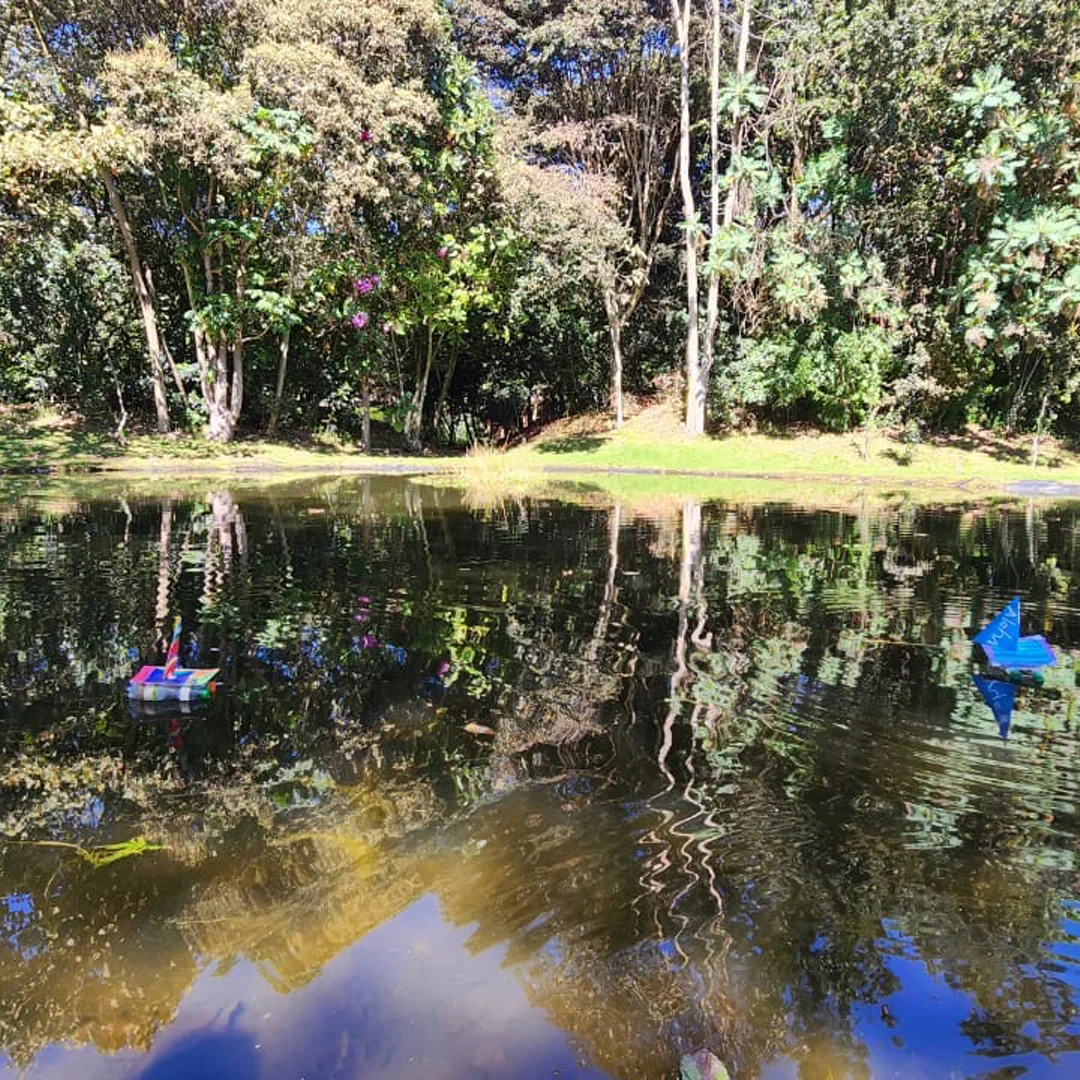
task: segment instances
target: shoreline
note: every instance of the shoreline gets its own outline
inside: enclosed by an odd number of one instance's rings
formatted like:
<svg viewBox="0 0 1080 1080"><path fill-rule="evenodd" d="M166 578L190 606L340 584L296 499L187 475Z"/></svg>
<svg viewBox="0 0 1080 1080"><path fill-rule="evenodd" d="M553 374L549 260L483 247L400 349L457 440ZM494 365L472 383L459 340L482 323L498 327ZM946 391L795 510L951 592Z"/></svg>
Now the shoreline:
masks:
<svg viewBox="0 0 1080 1080"><path fill-rule="evenodd" d="M599 413L551 423L529 440L509 450L483 449L468 453L411 454L385 446L366 453L349 444L293 436L271 441L250 436L221 446L190 435L135 434L122 445L106 434L55 414L0 416L0 486L10 490L65 483L275 482L372 476L427 477L440 484L501 492L509 496L548 484L575 481L680 490L688 494L719 485L790 485L795 498L801 485L826 486L851 492L887 490L979 498L998 496L1042 498L1080 498L1080 453L1057 440L1045 440L1042 465L1030 466L1026 441L976 427L911 446L883 431L869 445L854 435L825 432L743 433L688 439L679 430L677 413L662 405L641 411L616 432Z"/></svg>
<svg viewBox="0 0 1080 1080"><path fill-rule="evenodd" d="M281 464L272 461L248 462L228 456L200 463L189 461L166 462L155 459L136 465L104 458L70 467L47 466L31 469L0 470L0 484L50 485L67 481L83 483L130 483L222 481L263 481L281 483L304 479L317 480L374 477L433 477L441 486L465 488L486 483L484 468L471 469L460 456L386 460L342 453L320 462ZM900 477L892 475L762 469L758 471L688 468L640 465L539 463L531 457L523 466L534 480L561 483L623 477L655 480L759 482L770 485L785 483L847 488L853 491L932 491L959 494L977 499L1005 497L1080 499L1080 479L1022 478L994 482L980 477L957 479L941 476Z"/></svg>

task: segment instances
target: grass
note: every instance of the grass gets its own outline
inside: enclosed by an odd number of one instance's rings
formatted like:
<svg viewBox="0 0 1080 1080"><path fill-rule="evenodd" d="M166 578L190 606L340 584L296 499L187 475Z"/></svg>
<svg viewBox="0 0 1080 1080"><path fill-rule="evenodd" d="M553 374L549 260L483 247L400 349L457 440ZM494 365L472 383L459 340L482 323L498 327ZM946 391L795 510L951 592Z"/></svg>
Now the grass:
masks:
<svg viewBox="0 0 1080 1080"><path fill-rule="evenodd" d="M104 472L118 479L172 482L209 478L289 480L318 474L339 476L380 472L440 475L431 481L463 488L466 503L480 507L547 491L553 483L577 478L614 496L701 497L732 495L740 477L760 497L766 494L765 480L774 480L777 497L792 498L810 480L825 484L849 502L854 487L870 487L908 493L953 488L966 495L1000 492L1012 481L1080 482L1080 455L1051 439L1044 443L1043 463L1035 469L1028 464L1029 442L978 429L912 447L881 433L867 447L861 433L740 434L687 440L671 402L638 408L621 430L614 432L605 416L597 414L551 424L531 442L507 452L481 448L459 457L408 456L387 451L364 454L351 444L315 438L282 440L240 439L224 446L186 435L133 434L122 444L111 435L67 417L20 408L0 411L0 491L26 489L42 473L73 476Z"/></svg>
<svg viewBox="0 0 1080 1080"><path fill-rule="evenodd" d="M352 444L321 438L269 440L244 437L224 445L189 435L132 434L122 442L110 434L55 412L17 408L0 411L0 475L101 472L138 476L192 476L303 472L423 471L431 467L431 459L380 452L365 454Z"/></svg>
<svg viewBox="0 0 1080 1080"><path fill-rule="evenodd" d="M999 490L1011 480L1080 481L1080 456L1056 442L1047 439L1039 467L1028 465L1029 440L1008 438L980 429L911 446L880 432L866 448L862 433L737 434L688 440L683 434L675 411L664 404L641 411L616 432L596 421L553 426L525 446L511 452L510 456L562 473L597 470L635 470L792 479L809 477L839 481L871 481L904 486L958 486L973 490Z"/></svg>
<svg viewBox="0 0 1080 1080"><path fill-rule="evenodd" d="M462 457L454 460L437 472L417 478L417 482L460 489L464 505L475 510L492 510L526 497L549 494L553 486L552 479L539 464L522 455L510 453L487 447L473 447Z"/></svg>

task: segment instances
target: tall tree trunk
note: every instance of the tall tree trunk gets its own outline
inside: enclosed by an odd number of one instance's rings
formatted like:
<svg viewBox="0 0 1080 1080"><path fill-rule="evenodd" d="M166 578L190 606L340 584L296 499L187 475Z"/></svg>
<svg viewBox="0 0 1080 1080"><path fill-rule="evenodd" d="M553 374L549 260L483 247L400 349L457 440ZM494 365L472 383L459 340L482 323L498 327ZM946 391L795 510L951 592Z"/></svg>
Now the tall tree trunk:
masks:
<svg viewBox="0 0 1080 1080"><path fill-rule="evenodd" d="M614 426L619 429L624 422L623 389L622 319L617 300L611 291L604 289L604 302L610 336L612 356L611 367L611 403L614 419Z"/></svg>
<svg viewBox="0 0 1080 1080"><path fill-rule="evenodd" d="M208 417L207 435L211 441L230 442L234 432L229 405L229 390L228 349L227 340L221 337L207 337L206 342L209 394L207 399Z"/></svg>
<svg viewBox="0 0 1080 1080"><path fill-rule="evenodd" d="M435 348L433 331L429 328L427 332L426 354L423 370L418 380L405 426L406 443L411 450L418 451L422 449L423 437L423 412L427 387L433 363Z"/></svg>
<svg viewBox="0 0 1080 1080"><path fill-rule="evenodd" d="M237 329L232 342L232 364L229 409L233 432L235 432L241 414L244 397L244 341L242 329ZM242 260L236 271L235 294L237 309L242 311L246 292L246 265Z"/></svg>
<svg viewBox="0 0 1080 1080"><path fill-rule="evenodd" d="M699 350L696 205L691 179L690 42L691 1L685 0L681 8L678 0L670 0L676 28L680 63L680 115L679 178L682 197L685 237L685 263L688 324L685 349L686 389L687 394L685 428L690 436L703 434L705 419L705 396Z"/></svg>
<svg viewBox="0 0 1080 1080"><path fill-rule="evenodd" d="M111 210L118 227L126 254L148 350L157 426L159 433L167 433L171 429L165 388L164 355L152 295L123 200L115 180L107 168L103 167L98 171L105 185Z"/></svg>
<svg viewBox="0 0 1080 1080"><path fill-rule="evenodd" d="M1036 467L1038 464L1040 441L1045 417L1048 406L1049 394L1049 390L1045 390L1041 399L1040 410L1037 418L1033 437L1030 463L1032 467Z"/></svg>
<svg viewBox="0 0 1080 1080"><path fill-rule="evenodd" d="M244 341L241 328L230 334L221 333L209 334L197 325L194 334L202 391L208 414L207 436L213 442L229 442L234 438L242 408L244 393ZM223 273L220 267L214 268L214 252L204 251L203 256L207 296L221 290ZM246 274L242 261L236 270L234 292L238 308L242 305L245 293ZM195 300L189 271L184 268L192 307Z"/></svg>
<svg viewBox="0 0 1080 1080"><path fill-rule="evenodd" d="M365 453L371 453L371 423L370 400L370 376L366 371L362 377L361 387L362 399L362 448Z"/></svg>
<svg viewBox="0 0 1080 1080"><path fill-rule="evenodd" d="M710 257L707 273L708 285L706 327L703 345L702 378L707 383L714 364L716 339L719 317L719 275L712 263L712 246L715 242L720 224L719 161L719 108L721 21L720 0L710 0L710 23L711 35L709 69L710 97L710 223L709 227Z"/></svg>
<svg viewBox="0 0 1080 1080"><path fill-rule="evenodd" d="M290 346L291 332L291 325L286 326L279 339L279 352L277 373L274 398L268 425L268 433L271 437L275 436L279 416L287 367Z"/></svg>
<svg viewBox="0 0 1080 1080"><path fill-rule="evenodd" d="M747 63L751 18L751 0L744 0L741 18L736 66L736 71L739 76L745 75ZM723 222L725 226L731 225L738 205L740 182L735 182L730 186L725 203ZM733 120L732 133L732 159L742 153L744 122L740 115Z"/></svg>
<svg viewBox="0 0 1080 1080"><path fill-rule="evenodd" d="M449 394L456 369L458 358L458 349L456 344L452 349L446 373L443 379L433 418L433 426L437 432ZM451 429L450 436L454 435Z"/></svg>

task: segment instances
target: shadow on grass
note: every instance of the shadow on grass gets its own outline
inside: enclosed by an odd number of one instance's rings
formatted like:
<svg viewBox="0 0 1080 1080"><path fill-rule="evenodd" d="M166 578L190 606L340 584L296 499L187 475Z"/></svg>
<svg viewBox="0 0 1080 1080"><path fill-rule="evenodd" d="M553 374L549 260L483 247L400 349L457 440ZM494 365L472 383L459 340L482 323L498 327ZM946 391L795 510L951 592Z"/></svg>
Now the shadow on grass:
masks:
<svg viewBox="0 0 1080 1080"><path fill-rule="evenodd" d="M597 450L606 443L607 439L594 436L581 435L568 437L537 444L535 448L537 452L547 454L564 454Z"/></svg>
<svg viewBox="0 0 1080 1080"><path fill-rule="evenodd" d="M83 430L77 426L55 418L41 417L30 410L12 409L0 414L0 473L23 474L87 463L87 459L117 457L125 450L114 437L106 433Z"/></svg>
<svg viewBox="0 0 1080 1080"><path fill-rule="evenodd" d="M951 449L980 452L999 461L1023 465L1030 464L1031 436L1004 437L988 430L969 429L963 433L938 437L931 440L934 444ZM1040 455L1040 465L1051 467L1060 467L1065 463L1060 453L1056 452L1052 444L1044 442Z"/></svg>
<svg viewBox="0 0 1080 1080"><path fill-rule="evenodd" d="M910 467L914 461L914 452L909 449L905 449L899 450L891 447L883 450L883 456L891 460L898 465L902 467Z"/></svg>

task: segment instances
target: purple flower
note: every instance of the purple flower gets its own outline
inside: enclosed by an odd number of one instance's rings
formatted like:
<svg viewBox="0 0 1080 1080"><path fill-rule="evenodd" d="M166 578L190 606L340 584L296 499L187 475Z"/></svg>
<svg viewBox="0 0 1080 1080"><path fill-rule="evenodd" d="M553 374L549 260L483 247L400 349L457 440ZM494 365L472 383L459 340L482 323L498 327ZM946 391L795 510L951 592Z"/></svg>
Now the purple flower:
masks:
<svg viewBox="0 0 1080 1080"><path fill-rule="evenodd" d="M369 649L377 647L379 643L377 638L372 634L363 634L360 640L361 647L365 649Z"/></svg>
<svg viewBox="0 0 1080 1080"><path fill-rule="evenodd" d="M442 259L446 259L449 253L447 246L443 246L438 249L437 254L438 258Z"/></svg>
<svg viewBox="0 0 1080 1080"><path fill-rule="evenodd" d="M374 276L362 276L354 281L353 285L358 294L363 295L370 293L378 285L378 278Z"/></svg>
<svg viewBox="0 0 1080 1080"><path fill-rule="evenodd" d="M370 605L371 601L370 597L363 595L357 597L357 603L365 605Z"/></svg>
<svg viewBox="0 0 1080 1080"><path fill-rule="evenodd" d="M370 131L366 129L361 129L359 136L360 143L366 144L372 142L373 137Z"/></svg>
<svg viewBox="0 0 1080 1080"><path fill-rule="evenodd" d="M360 331L368 325L369 320L369 316L367 312L362 311L353 315L350 320L352 326Z"/></svg>

